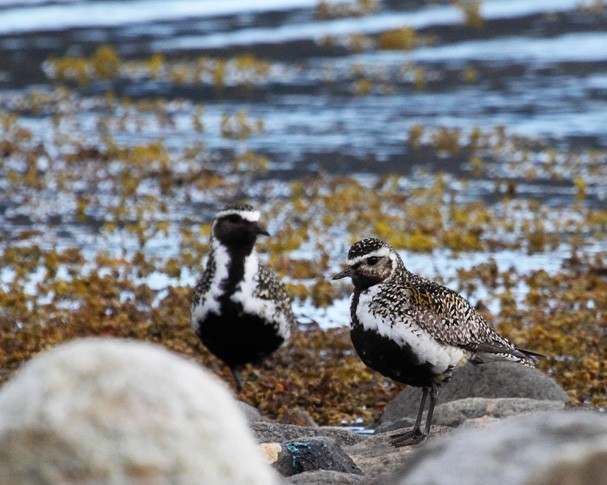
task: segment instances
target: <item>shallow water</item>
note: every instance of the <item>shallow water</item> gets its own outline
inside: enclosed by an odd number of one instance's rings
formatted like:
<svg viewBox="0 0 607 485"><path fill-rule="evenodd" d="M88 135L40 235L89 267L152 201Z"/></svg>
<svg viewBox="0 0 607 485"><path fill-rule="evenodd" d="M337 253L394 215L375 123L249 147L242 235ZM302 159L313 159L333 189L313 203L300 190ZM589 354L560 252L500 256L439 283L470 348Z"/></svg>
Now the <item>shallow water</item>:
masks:
<svg viewBox="0 0 607 485"><path fill-rule="evenodd" d="M533 2L496 0L483 2L482 13L488 25L486 30L457 32L463 14L453 6L406 3L400 8L391 2L379 12L362 17L317 21L314 15L314 0L291 0L254 2L178 1L169 3L156 1L84 2L7 1L0 3L0 87L24 88L46 82L40 71L40 60L55 55L86 53L104 41L116 46L121 54L132 57L159 51L173 56L258 51L284 67L269 75L267 93L263 98L235 99L225 92L219 100L205 100L210 113L244 108L266 120L266 133L255 140L255 148L285 154L279 147L288 146L286 153L295 162L303 160L302 153L350 150L352 157L365 158L378 148L379 156L406 155L402 135L413 122L433 126L455 126L465 129L504 125L521 134L557 138L584 137L589 145L604 146L607 141L603 124L607 119L607 21L604 14L580 14L578 0L542 1ZM409 25L435 38L434 45L407 51L373 51L359 54L337 49L323 52L311 47L321 37L371 33ZM353 98L350 89L354 69L362 69L380 83L383 79L395 86L394 92ZM399 68L410 62L424 66L429 72L425 91L412 90ZM454 78L455 70L467 65L475 66L479 81L472 86ZM130 96L145 87L145 95L154 95L154 86L129 86ZM171 95L170 87L160 86L160 94ZM330 66L332 82L326 82L326 69Z"/></svg>
<svg viewBox="0 0 607 485"><path fill-rule="evenodd" d="M91 54L100 43L111 43L124 58L145 57L158 51L170 57L226 56L247 52L272 60L272 70L253 92L243 92L230 85L219 95L209 86L176 86L157 81L125 82L115 86L118 95L186 99L172 111L172 125L159 126L152 115L144 128L110 127L111 134L124 146L160 138L175 152L200 139L210 150L236 152L243 147L221 136L221 115L246 110L250 119L264 119L265 130L247 140L246 147L270 157L270 171L246 187L244 196L267 199L288 193L288 182L319 171L369 178L370 187L379 175L395 173L402 177L403 191L431 183L424 173L439 171L457 176L471 174L467 159L413 151L406 141L411 126L459 129L463 140L477 127L487 132L504 125L510 134L539 139L559 147L559 152L607 149L607 14L580 12L579 1L484 1L482 10L487 27L481 31L461 29L463 14L449 4L385 2L382 11L362 17L319 21L314 17L315 0L250 1L129 1L113 2L0 0L0 111L13 111L15 99L33 89L51 89L41 65L50 56ZM60 216L74 210L75 199L68 194L57 195L50 186L46 192L0 195L0 232L8 240L28 227L40 232L39 243L44 247L80 246L91 261L99 247L132 252L138 244L126 233L101 234L100 225L73 224ZM463 200L493 200L496 180L509 177L519 180L519 197L541 201L551 207L570 206L574 187L546 176L526 182L525 171L542 165L543 149L530 152L527 164L511 164L526 150L517 147L494 158L490 173L464 187L454 185L453 192ZM458 269L495 259L501 269L511 266L522 272L540 269L556 272L572 250L566 242L555 250L529 255L525 250L459 254L438 250L430 254L402 253L408 267L417 272L453 283ZM352 34L374 35L385 29L411 26L434 38L434 43L411 51L350 52L339 43ZM105 92L106 85L94 85L81 91L82 108L76 114L77 136L96 142L103 111L86 99ZM324 310L307 303L297 305L297 313L328 326L347 323L348 302L343 298ZM207 194L198 194L199 200L189 204L173 201L175 224L194 213L200 222L208 222L215 201ZM588 178L586 205L604 208L607 198L604 171ZM192 285L198 275L186 268L178 279L154 272L146 282L160 292L169 285ZM23 113L23 122L43 142L53 123L51 114ZM145 250L164 258L175 256L180 247L170 235L150 241ZM202 136L191 124L191 110L198 101L204 103L205 131ZM94 188L83 183L78 191L97 190L101 197L112 198L111 184ZM360 78L371 80L371 91L357 96L353 87ZM567 179L589 170L587 166L562 165ZM424 89L415 87L413 66L425 69ZM585 252L606 251L605 241L588 241ZM338 37L335 46L323 50L318 41L327 35ZM462 78L465 67L473 68L477 81L468 83ZM332 266L338 269L346 254L334 251ZM1 271L0 281L11 281L11 272ZM312 258L312 246L302 250L303 257ZM480 292L470 298L486 300L489 296ZM31 277L31 292L35 287L38 274ZM0 180L0 190L9 186Z"/></svg>

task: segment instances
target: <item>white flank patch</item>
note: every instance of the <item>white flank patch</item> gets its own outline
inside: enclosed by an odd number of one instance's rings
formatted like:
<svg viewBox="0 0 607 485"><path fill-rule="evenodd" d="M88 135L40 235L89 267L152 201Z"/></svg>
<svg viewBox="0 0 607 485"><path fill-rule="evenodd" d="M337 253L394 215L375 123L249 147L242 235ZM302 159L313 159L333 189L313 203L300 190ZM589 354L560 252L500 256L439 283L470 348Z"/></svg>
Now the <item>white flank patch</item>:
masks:
<svg viewBox="0 0 607 485"><path fill-rule="evenodd" d="M245 211L233 209L225 210L219 211L216 215L216 219L227 216L232 215L237 215L248 221L253 222L258 222L260 219L260 211L255 210L249 211Z"/></svg>
<svg viewBox="0 0 607 485"><path fill-rule="evenodd" d="M348 260L348 265L353 265L370 257L382 257L387 256L392 251L387 247L382 247L382 248L367 254L353 258ZM390 258L393 259L395 258Z"/></svg>
<svg viewBox="0 0 607 485"><path fill-rule="evenodd" d="M191 323L194 330L198 330L198 322L205 319L208 313L212 312L216 314L220 314L220 304L218 300L222 293L221 285L223 280L227 279L229 270L230 258L228 251L223 245L216 240L213 240L212 244L215 261L215 272L209 290L204 296L204 302L193 309Z"/></svg>
<svg viewBox="0 0 607 485"><path fill-rule="evenodd" d="M259 267L259 262L257 254L254 249L251 254L245 258L244 265L244 274L242 282L236 288L236 290L230 300L241 304L245 313L257 315L267 320L276 324L280 334L287 339L290 332L290 327L285 316L282 312L277 311L276 305L273 300L263 299L255 296L255 291L258 283L256 277Z"/></svg>
<svg viewBox="0 0 607 485"><path fill-rule="evenodd" d="M420 363L429 363L432 367L433 372L438 374L444 372L450 367L456 367L465 355L465 351L459 348L439 343L429 334L424 330L407 321L401 320L391 321L373 312L373 301L376 295L381 289L381 285L376 285L361 293L356 311L356 315L359 321L366 330L374 331L383 336L392 340L401 346L409 345L418 357Z"/></svg>

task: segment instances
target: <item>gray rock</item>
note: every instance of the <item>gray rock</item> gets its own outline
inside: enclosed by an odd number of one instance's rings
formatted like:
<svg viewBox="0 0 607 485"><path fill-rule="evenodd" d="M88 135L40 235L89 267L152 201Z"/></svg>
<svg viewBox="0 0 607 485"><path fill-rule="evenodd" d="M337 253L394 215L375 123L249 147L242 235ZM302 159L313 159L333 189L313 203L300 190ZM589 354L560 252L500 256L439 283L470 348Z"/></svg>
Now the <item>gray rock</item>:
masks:
<svg viewBox="0 0 607 485"><path fill-rule="evenodd" d="M564 390L552 379L536 369L510 362L490 362L478 365L468 364L455 371L450 381L440 388L438 399L438 404L471 397L499 398L504 397L517 397L541 400L551 400L569 403L570 399ZM380 419L380 423L394 421L402 417L415 417L417 413L421 396L421 389L413 387L408 387L387 405Z"/></svg>
<svg viewBox="0 0 607 485"><path fill-rule="evenodd" d="M502 420L496 424L481 428L458 430L446 437L430 441L407 456L403 466L404 471L397 480L391 479L384 482L405 485L445 485L503 483L543 485L572 484L596 485L606 483L607 471L607 415L598 412L570 410L527 414Z"/></svg>
<svg viewBox="0 0 607 485"><path fill-rule="evenodd" d="M406 428L413 428L416 419L409 417L402 417L392 421L386 421L381 424L375 428L375 433L383 433L401 429ZM422 423L425 423L425 419L426 413L424 415ZM438 408L438 404L436 407Z"/></svg>
<svg viewBox="0 0 607 485"><path fill-rule="evenodd" d="M287 410L278 421L279 423L284 424L288 424L306 427L318 427L318 425L307 411L297 407L296 408Z"/></svg>
<svg viewBox="0 0 607 485"><path fill-rule="evenodd" d="M603 485L607 484L607 439L603 439L596 448L588 447L581 449L574 449L569 452L567 456L560 457L552 460L531 476L527 485Z"/></svg>
<svg viewBox="0 0 607 485"><path fill-rule="evenodd" d="M22 485L104 483L158 483L189 484L193 483L278 484L281 478L263 459L244 417L225 385L200 366L185 360L161 347L134 341L92 338L74 341L38 355L22 367L15 377L0 389L0 482L4 485Z"/></svg>
<svg viewBox="0 0 607 485"><path fill-rule="evenodd" d="M290 483L296 485L359 485L367 483L365 477L358 475L325 470L307 471L289 478Z"/></svg>
<svg viewBox="0 0 607 485"><path fill-rule="evenodd" d="M565 408L565 403L561 401L543 400L538 400L526 398L498 398L494 399L482 398L467 398L436 405L433 417L433 425L439 425L451 427L457 427L471 420L479 418L501 418L508 417L529 412L561 410ZM413 426L414 418L401 418L393 422L385 422L376 429L377 433Z"/></svg>
<svg viewBox="0 0 607 485"><path fill-rule="evenodd" d="M367 436L363 441L351 446L344 446L343 449L353 459L356 464L362 471L366 479L365 483L373 483L382 477L391 477L398 471L402 469L402 464L406 457L417 448L412 446L396 448L390 443L390 433L382 433L380 434ZM433 429L433 438L441 437L451 429L438 426Z"/></svg>
<svg viewBox="0 0 607 485"><path fill-rule="evenodd" d="M256 422L251 425L251 428L257 441L261 443L275 442L280 443L287 441L291 441L303 438L320 437L326 437L333 438L337 444L341 446L354 444L364 439L362 435L357 434L346 428L321 426L306 427L270 422Z"/></svg>
<svg viewBox="0 0 607 485"><path fill-rule="evenodd" d="M352 474L361 474L360 469L356 466L352 460L333 439L325 437L317 437L291 441L281 443L281 449L272 465L282 476L290 476L309 471L320 470L327 470Z"/></svg>
<svg viewBox="0 0 607 485"><path fill-rule="evenodd" d="M434 424L452 427L457 427L468 420L482 417L503 418L531 412L565 410L565 403L560 401L544 400L538 400L526 398L499 398L495 399L481 398L468 398L449 402L436 406L434 418Z"/></svg>
<svg viewBox="0 0 607 485"><path fill-rule="evenodd" d="M243 413L248 423L252 423L260 421L264 421L266 420L258 409L251 405L245 402L241 401L237 401L238 406Z"/></svg>

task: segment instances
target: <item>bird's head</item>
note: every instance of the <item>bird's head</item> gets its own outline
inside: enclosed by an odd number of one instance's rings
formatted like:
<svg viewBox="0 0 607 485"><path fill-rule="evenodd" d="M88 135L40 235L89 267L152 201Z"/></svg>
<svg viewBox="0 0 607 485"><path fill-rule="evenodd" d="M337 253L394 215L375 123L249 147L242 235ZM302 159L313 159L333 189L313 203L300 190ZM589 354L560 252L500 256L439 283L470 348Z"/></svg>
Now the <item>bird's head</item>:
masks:
<svg viewBox="0 0 607 485"><path fill-rule="evenodd" d="M348 253L347 269L333 276L333 280L341 279L346 277L350 277L355 287L365 289L383 282L391 277L397 269L400 258L394 249L388 244L376 238L366 238L355 243L350 249Z"/></svg>
<svg viewBox="0 0 607 485"><path fill-rule="evenodd" d="M226 246L231 247L239 246L252 248L258 235L270 235L267 231L259 225L260 212L247 204L240 204L238 205L230 205L217 212L212 229L213 237Z"/></svg>

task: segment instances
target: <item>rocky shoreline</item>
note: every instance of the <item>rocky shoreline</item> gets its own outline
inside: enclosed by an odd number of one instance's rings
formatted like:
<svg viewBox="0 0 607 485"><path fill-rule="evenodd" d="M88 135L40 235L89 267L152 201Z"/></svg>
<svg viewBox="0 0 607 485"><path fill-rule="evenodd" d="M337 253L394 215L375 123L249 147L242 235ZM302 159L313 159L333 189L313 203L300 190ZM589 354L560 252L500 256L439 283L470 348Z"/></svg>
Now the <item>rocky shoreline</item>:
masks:
<svg viewBox="0 0 607 485"><path fill-rule="evenodd" d="M605 452L607 421L604 415L590 410L565 409L564 403L514 398L489 399L474 398L452 402L451 409L476 409L480 415L484 408L488 415L468 419L458 427L435 425L429 442L413 447L394 448L389 442L390 432L378 432L372 435L358 435L347 430L330 427L296 427L282 424L258 422L251 425L256 439L260 441L266 460L292 484L337 484L346 483L367 484L386 483L466 483L490 483L484 469L488 466L495 470L497 483L506 483L505 478L515 476L521 478L509 483L524 483L536 475L538 468L556 465L572 455L571 449L576 448L568 473L574 474L587 461L598 461ZM437 465L438 471L425 477L422 471L434 463L454 461L453 453L462 461L462 471L455 478L442 475L445 465ZM505 417L491 416L491 409L499 408L515 414ZM516 438L516 452L512 451L513 429L520 433ZM571 427L576 429L574 441L566 434ZM486 444L489 451L479 449L478 440ZM525 457L525 468L521 468L520 458ZM593 473L595 480L601 476L598 470ZM512 460L509 465L501 460ZM549 451L543 448L550 444ZM570 483L592 483L575 481Z"/></svg>
<svg viewBox="0 0 607 485"><path fill-rule="evenodd" d="M599 485L607 474L607 416L598 409L573 408L565 391L541 371L508 363L487 363L482 367L464 367L440 393L430 440L415 447L394 448L389 441L392 430L412 425L417 388L406 388L387 406L373 434L361 434L345 427L317 426L305 410L293 409L278 422L264 417L256 408L234 399L224 385L203 368L161 347L135 341L96 338L75 340L34 357L0 391L0 481L5 484L88 483L189 483L376 484L527 483L537 485L564 483Z"/></svg>
<svg viewBox="0 0 607 485"><path fill-rule="evenodd" d="M389 441L390 432L377 432L372 435L359 435L345 429L332 427L301 427L276 423L256 422L251 425L257 440L261 442L265 459L292 484L318 485L333 484L438 484L530 483L539 484L584 483L591 484L602 483L607 467L604 460L607 452L607 416L594 410L568 408L564 402L521 398L469 398L455 401L437 408L443 416L433 428L432 438L426 443L415 447L394 448ZM448 417L467 414L472 410L474 415L455 427ZM456 468L452 476L444 472Z"/></svg>
<svg viewBox="0 0 607 485"><path fill-rule="evenodd" d="M607 426L604 414L570 407L568 395L553 380L537 370L504 362L494 362L482 366L466 365L442 390L435 412L431 439L419 446L395 448L390 444L389 437L395 429L412 427L417 409L419 389L406 388L386 407L373 434L358 434L339 427L299 426L266 421L249 408L249 418L256 440L260 442L267 461L293 484L346 484L403 483L463 483L489 483L482 473L488 464L497 470L503 457L508 456L513 429L520 429L517 455L525 456L528 461L526 469L521 469L516 461L499 471L505 476L516 476L522 479L511 483L522 483L534 475L536 466L543 465L546 453L553 459L572 445L569 437L559 436L568 426L578 430L573 447L587 459L586 454L596 456L591 444L606 438L605 428L592 425L599 417L603 426ZM441 472L418 476L417 469L425 469L427 462L449 458L451 452L470 440L470 453L460 450L465 476L447 477ZM487 442L488 449L500 450L497 456L480 456L474 440ZM547 442L552 449L548 452L542 448ZM579 461L571 464L572 469L580 465Z"/></svg>

